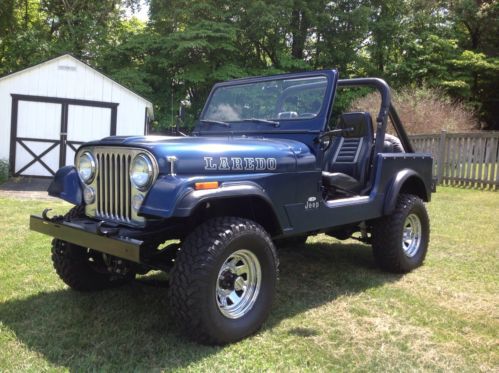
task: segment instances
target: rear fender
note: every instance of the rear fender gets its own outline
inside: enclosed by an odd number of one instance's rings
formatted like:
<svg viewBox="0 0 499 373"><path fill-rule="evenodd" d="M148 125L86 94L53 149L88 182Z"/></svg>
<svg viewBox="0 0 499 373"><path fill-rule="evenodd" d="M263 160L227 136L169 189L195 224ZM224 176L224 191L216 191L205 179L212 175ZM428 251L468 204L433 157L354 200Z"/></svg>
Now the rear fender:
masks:
<svg viewBox="0 0 499 373"><path fill-rule="evenodd" d="M383 213L386 215L390 214L394 211L399 193L408 193L416 195L426 202L429 202L431 197L431 186L426 184L421 176L415 171L411 169L404 169L396 174L390 186L387 194L385 198Z"/></svg>
<svg viewBox="0 0 499 373"><path fill-rule="evenodd" d="M51 183L48 188L48 195L59 198L75 205L82 205L82 192L83 190L80 178L78 172L74 166L66 166L59 169L56 173Z"/></svg>

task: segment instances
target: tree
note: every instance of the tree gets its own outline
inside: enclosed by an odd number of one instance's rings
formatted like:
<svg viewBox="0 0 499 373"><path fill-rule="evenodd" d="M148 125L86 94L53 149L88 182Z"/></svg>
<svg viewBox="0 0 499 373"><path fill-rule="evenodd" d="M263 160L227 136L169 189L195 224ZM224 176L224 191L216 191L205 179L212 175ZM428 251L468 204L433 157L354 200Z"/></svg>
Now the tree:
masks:
<svg viewBox="0 0 499 373"><path fill-rule="evenodd" d="M499 129L499 95L496 88L499 83L499 41L497 37L499 30L499 2L495 0L455 0L450 3L454 25L455 33L459 36L461 45L464 50L459 58L454 61L456 67L463 76L468 88L466 96L476 108L480 114L481 118L486 124L486 128Z"/></svg>
<svg viewBox="0 0 499 373"><path fill-rule="evenodd" d="M455 99L473 106L490 128L499 128L499 99L496 87L499 83L498 57L499 59L499 0L284 0L277 2L270 0L146 0L150 10L150 20L146 23L123 16L126 9L138 9L141 0L111 0L93 1L71 0L3 0L0 10L0 76L64 53L71 53L154 102L158 128L171 126L180 101L186 100L191 103L187 121L191 125L199 113L212 85L218 81L245 76L338 67L342 77L371 75L384 77L396 88L408 85L413 88L425 86L443 89ZM346 95L341 105L345 106L359 94L353 91Z"/></svg>

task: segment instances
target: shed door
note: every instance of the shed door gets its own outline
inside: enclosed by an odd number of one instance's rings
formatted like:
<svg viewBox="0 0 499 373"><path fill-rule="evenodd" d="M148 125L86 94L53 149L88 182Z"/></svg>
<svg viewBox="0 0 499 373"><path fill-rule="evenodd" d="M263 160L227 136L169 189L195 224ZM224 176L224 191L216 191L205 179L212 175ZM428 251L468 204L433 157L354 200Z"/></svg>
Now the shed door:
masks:
<svg viewBox="0 0 499 373"><path fill-rule="evenodd" d="M61 104L40 102L19 101L18 105L17 126L17 137L15 141L15 175L52 176L59 166L60 162L60 143L61 121Z"/></svg>
<svg viewBox="0 0 499 373"><path fill-rule="evenodd" d="M85 142L96 140L109 136L112 132L111 124L112 110L109 108L93 107L74 105L68 105L67 134L65 141L66 147L65 164L70 165L74 164L74 159L75 153L79 146Z"/></svg>
<svg viewBox="0 0 499 373"><path fill-rule="evenodd" d="M85 142L116 134L117 104L113 103L34 96L13 95L10 161L14 176L29 176L52 177L60 167L74 164L74 155L79 145Z"/></svg>

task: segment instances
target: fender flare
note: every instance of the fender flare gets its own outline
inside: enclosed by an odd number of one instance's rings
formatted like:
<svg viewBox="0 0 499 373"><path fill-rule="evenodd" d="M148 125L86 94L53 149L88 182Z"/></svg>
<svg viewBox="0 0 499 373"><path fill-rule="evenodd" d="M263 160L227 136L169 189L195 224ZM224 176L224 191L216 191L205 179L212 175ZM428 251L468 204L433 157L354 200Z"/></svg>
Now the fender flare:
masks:
<svg viewBox="0 0 499 373"><path fill-rule="evenodd" d="M429 192L428 187L421 176L415 171L411 169L405 169L400 171L399 171L393 179L386 195L383 208L383 214L386 215L390 214L394 211L399 194L406 181L412 178L416 179L420 183L418 196L422 198L425 202L429 200ZM423 187L421 191L421 184Z"/></svg>
<svg viewBox="0 0 499 373"><path fill-rule="evenodd" d="M175 206L172 216L177 217L188 217L202 204L213 200L237 198L244 197L256 197L261 199L268 204L277 220L277 215L271 200L262 187L254 182L224 182L218 189L200 190L194 190L184 195L182 199Z"/></svg>
<svg viewBox="0 0 499 373"><path fill-rule="evenodd" d="M80 178L78 172L74 166L66 166L59 169L56 173L52 181L47 190L49 195L58 198L62 199L77 206L82 204L83 200L82 201L83 190Z"/></svg>

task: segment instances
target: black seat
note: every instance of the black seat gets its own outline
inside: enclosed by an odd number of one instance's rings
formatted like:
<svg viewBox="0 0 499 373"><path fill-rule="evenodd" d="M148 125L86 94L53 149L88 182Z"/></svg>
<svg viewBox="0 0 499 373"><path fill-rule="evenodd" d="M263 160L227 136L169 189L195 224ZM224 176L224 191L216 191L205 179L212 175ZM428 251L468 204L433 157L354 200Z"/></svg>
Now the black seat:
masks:
<svg viewBox="0 0 499 373"><path fill-rule="evenodd" d="M368 173L373 141L373 129L371 115L366 112L343 113L339 119L337 128L349 130L341 136L336 138L333 143L325 154L324 165L322 174L323 184L327 189L335 189L341 192L357 194L363 189Z"/></svg>
<svg viewBox="0 0 499 373"><path fill-rule="evenodd" d="M344 191L350 191L356 193L360 192L362 188L362 184L356 179L346 174L338 172L334 173L327 172L323 171L322 176L323 184L328 188L335 188L340 189Z"/></svg>

